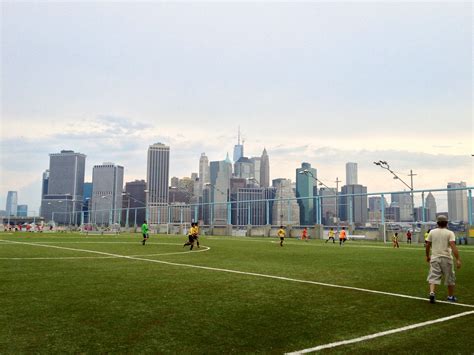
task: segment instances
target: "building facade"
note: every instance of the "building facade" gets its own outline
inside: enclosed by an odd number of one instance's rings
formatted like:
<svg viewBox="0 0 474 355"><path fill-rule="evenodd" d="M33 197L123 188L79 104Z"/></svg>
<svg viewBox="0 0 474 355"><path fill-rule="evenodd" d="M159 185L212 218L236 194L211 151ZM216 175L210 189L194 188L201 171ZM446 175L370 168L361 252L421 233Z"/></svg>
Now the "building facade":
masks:
<svg viewBox="0 0 474 355"><path fill-rule="evenodd" d="M16 216L21 217L27 217L28 215L28 205L17 205L17 211Z"/></svg>
<svg viewBox="0 0 474 355"><path fill-rule="evenodd" d="M203 189L206 184L210 183L210 170L208 157L204 154L206 153L201 153L201 156L199 162L199 190L197 193L197 195L202 197L202 193Z"/></svg>
<svg viewBox="0 0 474 355"><path fill-rule="evenodd" d="M18 195L17 191L8 191L7 195L6 204L6 215L9 216L15 216L17 215L18 201Z"/></svg>
<svg viewBox="0 0 474 355"><path fill-rule="evenodd" d="M150 146L148 150L147 165L147 205L149 213L149 224L167 223L168 219L169 187L169 167L170 147L161 143L157 143Z"/></svg>
<svg viewBox="0 0 474 355"><path fill-rule="evenodd" d="M220 225L226 225L230 214L230 192L230 180L232 177L232 163L228 155L224 161L214 161L210 162L210 178L209 193L211 205L209 205L210 211L210 218L211 224Z"/></svg>
<svg viewBox="0 0 474 355"><path fill-rule="evenodd" d="M125 191L123 197L123 204L124 212L122 215L122 221L127 225L132 226L136 226L140 225L145 221L146 217L146 191L147 185L145 180L134 180L125 184ZM126 215L128 210L128 216Z"/></svg>
<svg viewBox="0 0 474 355"><path fill-rule="evenodd" d="M296 196L298 199L298 203L300 207L300 225L312 225L315 223L314 194L314 187L318 185L316 180L317 176L317 170L311 167L311 164L304 162L301 164L301 168L296 168Z"/></svg>
<svg viewBox="0 0 474 355"><path fill-rule="evenodd" d="M48 191L43 197L41 205L41 215L47 222L50 221L61 224L71 224L78 225L83 222L83 217L82 210L86 155L69 150L63 150L59 153L54 153L50 154L50 160L48 186Z"/></svg>
<svg viewBox="0 0 474 355"><path fill-rule="evenodd" d="M122 166L116 165L113 163L104 163L101 165L95 165L93 168L91 209L89 214L91 223L104 225L105 224L109 225L119 223L121 223L122 210L122 197L124 170Z"/></svg>
<svg viewBox="0 0 474 355"><path fill-rule="evenodd" d="M260 177L259 182L261 187L269 187L270 185L270 168L269 157L265 148L264 149L261 157L260 164Z"/></svg>
<svg viewBox="0 0 474 355"><path fill-rule="evenodd" d="M321 203L321 220L324 225L335 225L337 222L337 192L336 188L319 188L319 195Z"/></svg>
<svg viewBox="0 0 474 355"><path fill-rule="evenodd" d="M346 185L357 185L358 183L358 167L357 163L352 162L348 162L347 164L346 162Z"/></svg>
<svg viewBox="0 0 474 355"><path fill-rule="evenodd" d="M365 225L368 219L367 198L367 187L360 185L345 185L341 187L340 208L340 219L358 225Z"/></svg>
<svg viewBox="0 0 474 355"><path fill-rule="evenodd" d="M449 217L450 221L457 221L468 222L468 198L466 190L455 190L449 191L449 189L466 188L466 183L464 182L455 183L450 181L447 185L448 191L447 190L448 204L448 209Z"/></svg>
<svg viewBox="0 0 474 355"><path fill-rule="evenodd" d="M275 190L275 196L272 209L272 225L299 225L300 215L300 208L295 198L296 198L295 192L293 188L291 180L287 179L273 179L272 185Z"/></svg>
<svg viewBox="0 0 474 355"><path fill-rule="evenodd" d="M435 198L431 192L429 192L425 199L425 206L427 210L426 217L426 221L436 221L436 219L437 207Z"/></svg>

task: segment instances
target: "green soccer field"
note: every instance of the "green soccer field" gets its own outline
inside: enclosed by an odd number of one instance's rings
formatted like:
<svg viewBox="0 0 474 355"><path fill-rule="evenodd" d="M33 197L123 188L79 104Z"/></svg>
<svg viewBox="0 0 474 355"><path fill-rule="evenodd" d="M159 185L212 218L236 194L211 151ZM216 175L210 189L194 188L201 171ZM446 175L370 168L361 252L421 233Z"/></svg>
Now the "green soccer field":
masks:
<svg viewBox="0 0 474 355"><path fill-rule="evenodd" d="M414 245L394 249L379 243L349 242L344 246L312 240L308 242L288 238L281 248L276 238L200 237L201 248L191 251L182 247L185 237L152 235L147 245L142 247L140 234L113 236L87 236L76 234L0 233L0 353L197 353L271 353L280 354L322 347L323 351L341 352L440 353L474 353L474 247L460 246L463 268L457 272L457 305L440 302L434 305L427 302L427 265L422 246ZM446 300L446 290L444 286L437 291L438 300ZM337 343L346 340L355 340L347 345ZM374 339L359 339L375 333ZM390 330L397 330L390 334L379 334Z"/></svg>

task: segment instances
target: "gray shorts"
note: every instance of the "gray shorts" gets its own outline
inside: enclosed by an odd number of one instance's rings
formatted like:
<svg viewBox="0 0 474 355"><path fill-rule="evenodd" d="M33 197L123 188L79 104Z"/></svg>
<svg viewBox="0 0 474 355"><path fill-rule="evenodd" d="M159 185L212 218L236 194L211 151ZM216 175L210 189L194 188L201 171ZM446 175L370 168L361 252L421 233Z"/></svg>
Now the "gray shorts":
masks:
<svg viewBox="0 0 474 355"><path fill-rule="evenodd" d="M449 258L441 257L430 260L430 269L427 281L431 284L441 285L441 281L442 275L444 275L445 281L445 285L451 285L449 286L455 285L455 281L456 279L453 264L453 260Z"/></svg>

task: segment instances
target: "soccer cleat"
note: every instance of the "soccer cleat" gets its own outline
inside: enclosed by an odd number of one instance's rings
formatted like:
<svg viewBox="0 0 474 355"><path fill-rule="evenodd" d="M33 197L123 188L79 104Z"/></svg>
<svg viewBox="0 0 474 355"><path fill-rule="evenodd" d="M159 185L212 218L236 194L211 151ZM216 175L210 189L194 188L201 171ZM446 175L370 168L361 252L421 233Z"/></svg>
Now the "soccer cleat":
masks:
<svg viewBox="0 0 474 355"><path fill-rule="evenodd" d="M430 293L429 298L430 303L435 303L435 295L434 293Z"/></svg>
<svg viewBox="0 0 474 355"><path fill-rule="evenodd" d="M457 302L457 298L454 296L448 296L447 299L448 302Z"/></svg>

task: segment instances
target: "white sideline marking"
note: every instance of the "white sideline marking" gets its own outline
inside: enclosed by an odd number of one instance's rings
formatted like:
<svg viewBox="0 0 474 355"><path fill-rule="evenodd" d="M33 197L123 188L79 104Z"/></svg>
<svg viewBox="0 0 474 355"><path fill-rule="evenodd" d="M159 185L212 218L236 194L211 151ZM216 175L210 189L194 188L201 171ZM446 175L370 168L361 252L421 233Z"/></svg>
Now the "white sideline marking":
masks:
<svg viewBox="0 0 474 355"><path fill-rule="evenodd" d="M281 242L279 240L275 240L277 237L267 237L273 240L258 240L260 239L252 240L250 239L246 240L232 239L237 237L220 238L212 237L207 237L207 239L229 241L234 241L245 242L249 241L251 242L274 243L278 244ZM345 244L346 247L351 248L360 248L379 249L386 250L393 249L392 244L387 242L385 245L379 245L381 246L373 245L355 245L351 243ZM287 236L285 239L285 245L292 245L310 247L323 247L320 243L316 244L312 243L300 243L295 241L295 237L290 239ZM423 252L426 250L419 242L417 247L415 244L414 246L406 247L403 246L397 250L407 250ZM465 248L458 248L461 252L474 253L474 250L470 250ZM238 237L241 238L253 238L251 237ZM339 244L338 240L335 244Z"/></svg>
<svg viewBox="0 0 474 355"><path fill-rule="evenodd" d="M367 289L319 282L315 281L296 279L286 277L271 275L227 269L203 266L188 264L184 264L144 258L123 255L97 251L91 250L65 247L35 243L22 242L6 240L0 240L1 242L20 244L68 250L92 253L139 261L145 261L168 265L192 268L214 271L224 272L245 275L288 281L337 288L352 290L370 293L378 294L425 301L429 301L429 299L420 297L381 291ZM455 306L474 308L474 305L458 303L454 303L446 301L437 301L437 303L443 303Z"/></svg>
<svg viewBox="0 0 474 355"><path fill-rule="evenodd" d="M368 340L388 335L405 331L413 329L447 321L457 318L466 316L474 314L474 310L465 312L441 318L420 323L418 323L403 327L381 332L352 339L335 342L314 347L289 353L286 355L292 355L301 354L318 351L339 346L351 344Z"/></svg>

